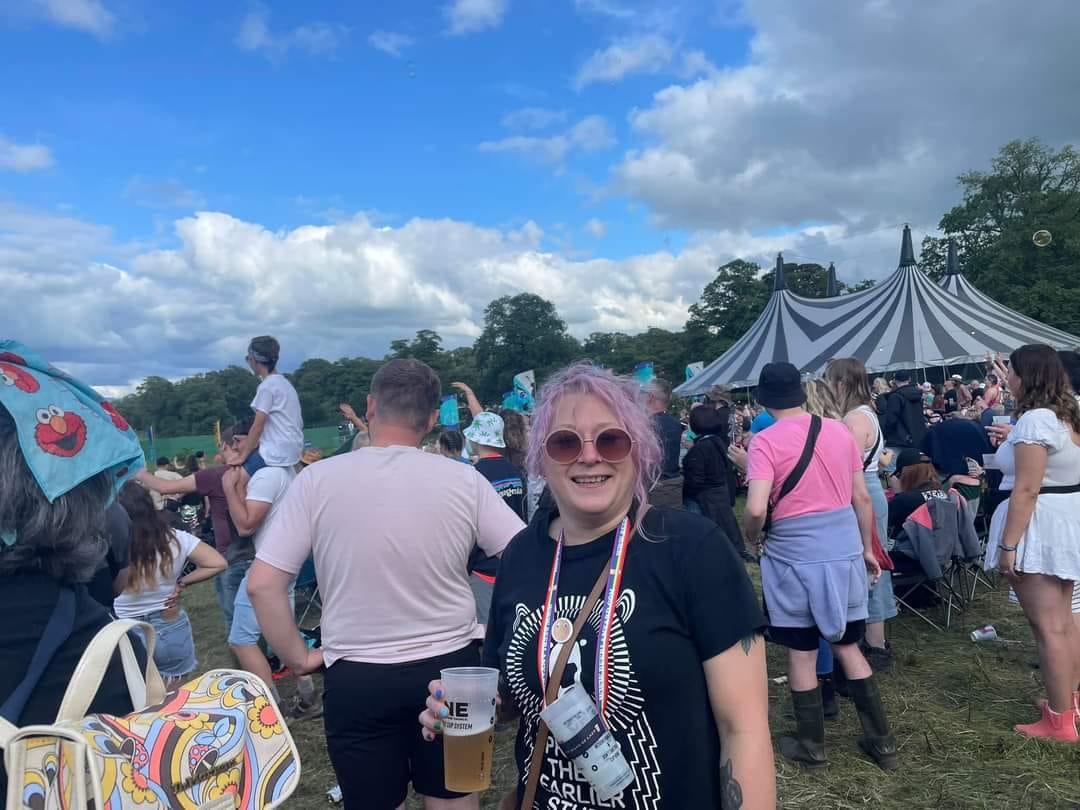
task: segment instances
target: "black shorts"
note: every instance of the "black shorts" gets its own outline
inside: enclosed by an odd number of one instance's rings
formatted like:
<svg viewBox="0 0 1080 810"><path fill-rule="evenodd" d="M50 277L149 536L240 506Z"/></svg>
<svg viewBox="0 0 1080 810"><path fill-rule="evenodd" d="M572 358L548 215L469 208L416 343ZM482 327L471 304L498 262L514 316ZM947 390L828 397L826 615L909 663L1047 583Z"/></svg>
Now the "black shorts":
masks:
<svg viewBox="0 0 1080 810"><path fill-rule="evenodd" d="M820 640L824 638L816 626L804 627L778 627L768 624L764 634L766 641L799 651L812 651L818 649ZM866 620L857 620L847 623L844 633L840 640L829 643L841 645L855 644L862 640L865 634ZM769 619L768 606L763 597L762 602L763 610L767 623Z"/></svg>
<svg viewBox="0 0 1080 810"><path fill-rule="evenodd" d="M355 810L393 810L405 801L410 783L421 795L451 799L466 795L445 790L442 737L431 743L423 741L418 716L425 706L430 681L438 678L442 668L480 665L479 641L455 652L424 660L395 664L376 664L338 660L326 672L324 683L324 722L329 756L341 788L345 808Z"/></svg>

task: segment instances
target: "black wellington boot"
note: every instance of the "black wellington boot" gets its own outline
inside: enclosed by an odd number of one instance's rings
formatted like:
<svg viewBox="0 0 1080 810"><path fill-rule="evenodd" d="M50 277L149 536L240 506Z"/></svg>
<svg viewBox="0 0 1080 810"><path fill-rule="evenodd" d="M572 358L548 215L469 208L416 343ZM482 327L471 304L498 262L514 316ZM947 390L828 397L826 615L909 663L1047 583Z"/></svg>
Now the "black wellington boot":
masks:
<svg viewBox="0 0 1080 810"><path fill-rule="evenodd" d="M821 690L820 686L812 690L791 692L796 726L796 736L782 736L779 741L780 752L785 758L795 762L807 769L818 770L827 767L827 759L825 749L825 731Z"/></svg>
<svg viewBox="0 0 1080 810"><path fill-rule="evenodd" d="M873 759L884 770L896 770L900 765L897 750L895 736L891 733L877 685L873 676L863 679L849 680L847 685L856 707L863 730L863 735L857 742L859 748Z"/></svg>
<svg viewBox="0 0 1080 810"><path fill-rule="evenodd" d="M823 715L826 720L836 720L839 716L839 704L837 700L835 687L831 676L820 676L819 680L821 688L823 709Z"/></svg>

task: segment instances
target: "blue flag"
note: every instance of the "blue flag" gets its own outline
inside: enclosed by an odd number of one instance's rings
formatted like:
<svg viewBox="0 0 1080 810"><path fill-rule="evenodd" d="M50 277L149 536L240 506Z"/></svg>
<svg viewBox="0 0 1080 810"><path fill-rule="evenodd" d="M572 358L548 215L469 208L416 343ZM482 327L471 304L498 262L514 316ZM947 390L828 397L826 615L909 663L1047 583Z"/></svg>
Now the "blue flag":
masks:
<svg viewBox="0 0 1080 810"><path fill-rule="evenodd" d="M458 400L455 394L443 397L439 413L439 421L442 426L449 428L458 428L460 424L458 405Z"/></svg>

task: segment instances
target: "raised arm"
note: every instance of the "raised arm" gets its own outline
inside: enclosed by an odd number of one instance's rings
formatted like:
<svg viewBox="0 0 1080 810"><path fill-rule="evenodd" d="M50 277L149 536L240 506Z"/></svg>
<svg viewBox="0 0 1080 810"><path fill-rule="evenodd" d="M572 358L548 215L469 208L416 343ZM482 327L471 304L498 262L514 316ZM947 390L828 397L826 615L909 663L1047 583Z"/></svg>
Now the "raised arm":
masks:
<svg viewBox="0 0 1080 810"><path fill-rule="evenodd" d="M468 407L472 416L476 416L484 410L472 389L466 383L460 382L454 382L450 386L465 395Z"/></svg>
<svg viewBox="0 0 1080 810"><path fill-rule="evenodd" d="M135 478L141 485L162 495L182 495L198 491L194 475L190 475L178 480L167 480L155 476L143 468L136 473Z"/></svg>

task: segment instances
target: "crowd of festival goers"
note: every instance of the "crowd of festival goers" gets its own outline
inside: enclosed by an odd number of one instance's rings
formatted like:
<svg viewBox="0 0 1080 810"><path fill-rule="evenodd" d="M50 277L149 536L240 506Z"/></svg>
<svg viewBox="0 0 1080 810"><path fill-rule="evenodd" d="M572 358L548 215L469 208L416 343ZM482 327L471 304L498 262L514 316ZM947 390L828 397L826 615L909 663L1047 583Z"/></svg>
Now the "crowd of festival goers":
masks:
<svg viewBox="0 0 1080 810"><path fill-rule="evenodd" d="M849 699L862 729L852 745L883 770L903 768L876 678L894 665L886 628L898 611L892 578L919 574L938 580L942 560L959 559L1003 575L1032 628L1045 690L1033 722L1015 726L1022 735L1076 744L1080 671L1080 441L1080 355L1033 344L988 360L984 379L917 383L908 370L872 380L859 358L834 358L820 379L806 380L787 362L765 365L751 401L718 385L681 412L666 381L641 384L589 363L573 364L545 380L532 413L486 409L466 383L454 382L472 416L465 430L438 428L443 382L420 360L390 360L375 374L366 403L341 408L355 435L328 458L305 447L300 399L278 367L280 347L272 336L251 339L246 360L260 381L249 418L223 432L216 462L162 458L118 487L103 474L51 483L25 440L46 425L63 451L73 417L48 409L25 413L0 398L0 606L20 621L1 624L0 703L19 685L61 589L77 584L78 621L15 724L50 722L82 648L112 616L145 620L158 632L153 660L172 687L200 671L183 591L211 579L236 664L267 682L289 723L323 716L327 749L347 807L389 810L403 805L411 785L430 808L477 808L480 798L445 790L440 732L448 711L438 672L452 666L484 665L501 671L499 721L518 720L515 755L520 780L502 806L519 807L532 758L543 757L534 805L540 808L772 808L776 802L774 748L769 729L765 642L786 647L793 727L776 745L781 756L812 770L828 767L827 724ZM617 804L600 801L555 743L534 753L548 677L537 651L548 621L573 620L604 569L614 580L585 625L562 675L563 686L584 685L634 770L635 781ZM317 633L298 631L293 602L296 583L312 565L321 608ZM90 710L118 714L132 711L122 670L114 664ZM1 394L19 388L20 357L0 354Z"/></svg>

